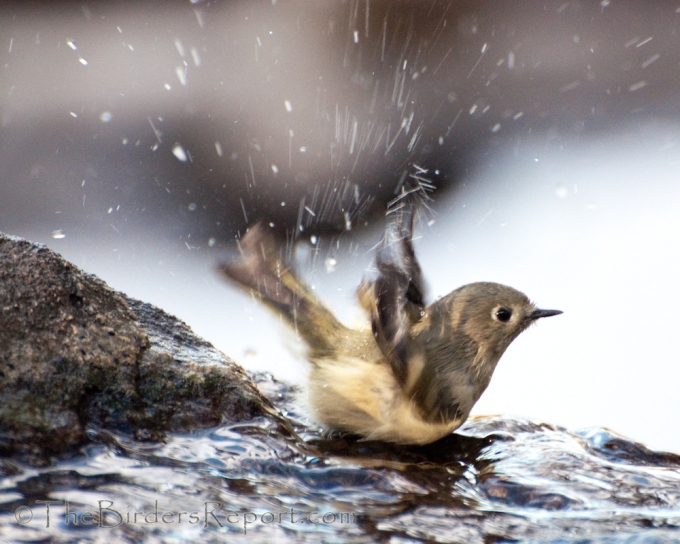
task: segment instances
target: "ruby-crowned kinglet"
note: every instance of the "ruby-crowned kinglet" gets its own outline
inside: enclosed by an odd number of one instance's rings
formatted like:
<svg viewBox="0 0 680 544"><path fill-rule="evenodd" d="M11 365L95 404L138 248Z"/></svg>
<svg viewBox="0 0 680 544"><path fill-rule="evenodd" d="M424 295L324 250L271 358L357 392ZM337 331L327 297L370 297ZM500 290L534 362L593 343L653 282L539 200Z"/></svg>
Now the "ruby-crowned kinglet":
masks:
<svg viewBox="0 0 680 544"><path fill-rule="evenodd" d="M223 275L260 299L288 322L306 342L312 368L305 395L310 417L327 428L358 434L367 439L406 444L427 444L452 432L466 420L473 406L487 387L500 357L515 338L537 319L560 314L558 310L538 310L523 293L501 284L485 282L466 284L428 306L424 303L422 274L412 244L415 211L408 201L391 215L391 220L376 253L377 278L363 281L358 290L359 300L368 315L369 326L356 330L343 326L293 273L278 251L272 237L258 224L251 228L240 241L241 257L234 262L219 267Z"/></svg>

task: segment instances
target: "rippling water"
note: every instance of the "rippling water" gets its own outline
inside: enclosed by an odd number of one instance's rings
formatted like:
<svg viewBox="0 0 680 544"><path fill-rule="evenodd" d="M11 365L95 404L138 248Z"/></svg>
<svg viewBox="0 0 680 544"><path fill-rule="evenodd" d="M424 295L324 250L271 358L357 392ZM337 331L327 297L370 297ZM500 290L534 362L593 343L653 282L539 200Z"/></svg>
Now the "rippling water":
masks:
<svg viewBox="0 0 680 544"><path fill-rule="evenodd" d="M477 418L465 424L458 433L426 447L404 447L323 434L303 425L290 402L290 388L259 375L258 383L290 417L305 442L285 441L276 436L274 428L262 420L173 437L163 444L142 443L100 430L91 429L92 444L76 455L45 468L34 468L3 460L0 493L0 541L80 541L164 542L231 539L252 542L408 542L425 541L448 542L548 541L561 542L680 542L680 456L654 452L601 428L572 433L554 426L504 417ZM45 501L52 501L48 515Z"/></svg>

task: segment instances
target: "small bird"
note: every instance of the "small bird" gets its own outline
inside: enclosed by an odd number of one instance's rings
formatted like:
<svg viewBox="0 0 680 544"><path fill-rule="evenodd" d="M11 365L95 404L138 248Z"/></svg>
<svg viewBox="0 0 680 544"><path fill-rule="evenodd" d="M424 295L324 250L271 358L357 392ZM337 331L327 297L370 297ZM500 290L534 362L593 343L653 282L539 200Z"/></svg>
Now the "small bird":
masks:
<svg viewBox="0 0 680 544"><path fill-rule="evenodd" d="M537 319L562 314L559 310L539 310L524 294L508 286L487 282L464 285L427 306L424 302L424 282L412 243L416 208L414 202L404 198L400 208L388 213L389 222L384 236L376 250L377 277L362 282L358 289L359 302L366 312L370 325L358 330L346 327L328 310L294 274L279 252L273 239L259 223L243 236L240 245L241 255L235 262L219 267L224 276L260 299L293 327L308 345L308 358L312 365L305 396L310 418L327 428L357 434L368 440L378 440L401 444L427 444L445 436L461 426L488 385L499 360L512 341Z"/></svg>

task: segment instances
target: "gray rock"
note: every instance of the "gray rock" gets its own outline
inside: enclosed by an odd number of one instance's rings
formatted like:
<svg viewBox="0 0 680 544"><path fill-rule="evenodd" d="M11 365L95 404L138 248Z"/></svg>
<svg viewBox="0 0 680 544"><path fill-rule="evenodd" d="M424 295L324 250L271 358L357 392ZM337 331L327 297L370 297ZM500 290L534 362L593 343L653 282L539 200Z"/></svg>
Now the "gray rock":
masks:
<svg viewBox="0 0 680 544"><path fill-rule="evenodd" d="M283 429L291 429L238 365L194 334L184 323L154 307L131 299L110 289L103 281L80 270L46 247L0 234L0 455L18 455L34 463L48 463L52 456L70 451L86 443L88 427L121 431L143 440L162 440L169 431L181 432L264 416L273 420Z"/></svg>

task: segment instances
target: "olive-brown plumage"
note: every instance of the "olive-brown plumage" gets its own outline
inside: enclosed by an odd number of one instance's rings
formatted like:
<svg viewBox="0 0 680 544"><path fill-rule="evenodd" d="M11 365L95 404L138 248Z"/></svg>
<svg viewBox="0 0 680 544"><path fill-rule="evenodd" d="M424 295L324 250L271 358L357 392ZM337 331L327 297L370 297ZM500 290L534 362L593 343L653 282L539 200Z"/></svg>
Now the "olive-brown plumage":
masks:
<svg viewBox="0 0 680 544"><path fill-rule="evenodd" d="M376 252L377 277L361 284L358 290L359 301L368 314L367 326L358 330L346 327L299 281L281 257L272 239L259 224L251 228L241 240L241 258L219 268L225 276L259 298L295 328L309 347L308 356L312 367L305 395L310 417L326 427L358 434L366 438L406 444L426 444L452 432L466 420L472 408L488 385L499 359L513 340L537 319L559 314L558 310L540 310L521 292L503 285L485 282L468 284L429 305L425 306L422 274L412 246L414 212L409 202L392 215L386 233Z"/></svg>

